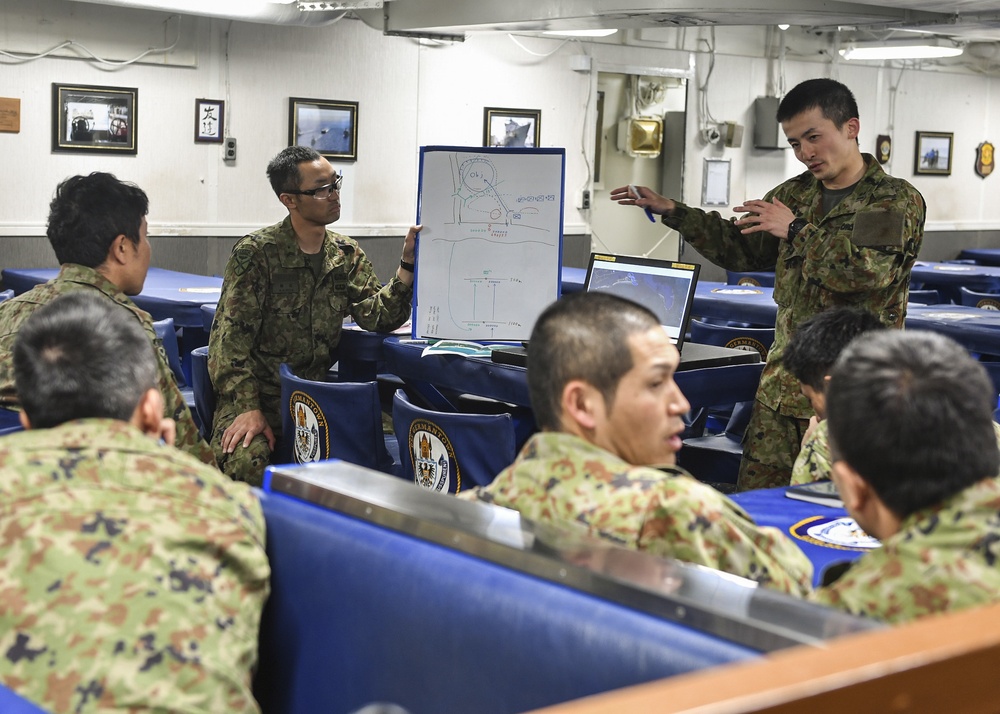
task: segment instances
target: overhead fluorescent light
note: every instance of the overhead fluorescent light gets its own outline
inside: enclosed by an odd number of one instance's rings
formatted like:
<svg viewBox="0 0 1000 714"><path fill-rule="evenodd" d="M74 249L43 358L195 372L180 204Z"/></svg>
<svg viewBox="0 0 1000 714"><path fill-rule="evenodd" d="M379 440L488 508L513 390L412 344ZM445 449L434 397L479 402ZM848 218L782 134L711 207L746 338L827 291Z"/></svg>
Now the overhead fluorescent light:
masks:
<svg viewBox="0 0 1000 714"><path fill-rule="evenodd" d="M964 52L964 46L950 40L943 40L939 38L929 38L925 39L886 40L877 42L851 42L844 48L839 50L840 55L846 60L881 60L904 59L938 59L959 56Z"/></svg>
<svg viewBox="0 0 1000 714"><path fill-rule="evenodd" d="M366 9L378 9L383 7L383 0L350 0L328 1L297 0L298 11L307 12L333 11ZM275 0L282 3L285 0Z"/></svg>
<svg viewBox="0 0 1000 714"><path fill-rule="evenodd" d="M609 29L603 28L601 29L562 30L542 31L543 35L570 37L605 37L616 33L618 29Z"/></svg>

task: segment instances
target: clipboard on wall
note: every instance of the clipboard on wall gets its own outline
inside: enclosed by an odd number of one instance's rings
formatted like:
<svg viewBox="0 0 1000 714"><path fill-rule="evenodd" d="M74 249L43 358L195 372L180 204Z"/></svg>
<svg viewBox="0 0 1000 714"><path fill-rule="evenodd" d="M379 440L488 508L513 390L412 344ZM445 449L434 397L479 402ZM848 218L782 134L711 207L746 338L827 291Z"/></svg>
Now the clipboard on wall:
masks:
<svg viewBox="0 0 1000 714"><path fill-rule="evenodd" d="M418 236L414 299L413 337L483 341L526 341L540 312L560 296L563 232L565 150L560 148L521 148L421 146L417 221L424 226Z"/></svg>

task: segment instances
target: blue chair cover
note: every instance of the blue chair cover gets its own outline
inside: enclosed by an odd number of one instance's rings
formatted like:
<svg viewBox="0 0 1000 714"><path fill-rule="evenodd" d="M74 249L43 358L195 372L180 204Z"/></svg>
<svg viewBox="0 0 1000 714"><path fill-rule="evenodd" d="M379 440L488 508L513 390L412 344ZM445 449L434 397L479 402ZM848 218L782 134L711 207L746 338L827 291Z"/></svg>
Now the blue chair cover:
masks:
<svg viewBox="0 0 1000 714"><path fill-rule="evenodd" d="M0 436L10 433L22 430L20 422L20 412L15 410L0 408Z"/></svg>
<svg viewBox="0 0 1000 714"><path fill-rule="evenodd" d="M216 403L215 397L208 370L208 346L202 346L191 351L192 371L192 384L195 409L203 438L210 442Z"/></svg>
<svg viewBox="0 0 1000 714"><path fill-rule="evenodd" d="M775 328L761 328L739 327L706 323L699 320L692 320L690 324L691 341L696 343L713 345L758 352L762 361L766 361L768 352L774 340Z"/></svg>
<svg viewBox="0 0 1000 714"><path fill-rule="evenodd" d="M13 289L8 289L0 292L0 303L1 303L8 299L12 298L15 294Z"/></svg>
<svg viewBox="0 0 1000 714"><path fill-rule="evenodd" d="M173 318L167 318L153 322L154 330L161 341L171 369L179 387L183 388L188 386L181 364L178 340Z"/></svg>
<svg viewBox="0 0 1000 714"><path fill-rule="evenodd" d="M322 382L303 379L294 375L286 364L280 366L282 436L273 459L274 463L305 463L333 458L392 474L398 471L396 438L383 432L382 413L377 382Z"/></svg>
<svg viewBox="0 0 1000 714"><path fill-rule="evenodd" d="M518 443L514 419L510 413L480 414L436 411L425 409L411 403L402 390L397 390L393 398L393 424L400 452L400 476L430 490L453 493L490 483L498 473L512 463L517 453Z"/></svg>
<svg viewBox="0 0 1000 714"><path fill-rule="evenodd" d="M927 305L941 304L941 296L937 289L929 289L913 290L911 289L908 294L908 302L913 303Z"/></svg>
<svg viewBox="0 0 1000 714"><path fill-rule="evenodd" d="M976 292L962 286L959 288L961 304L967 306L975 307L988 310L1000 310L1000 294Z"/></svg>

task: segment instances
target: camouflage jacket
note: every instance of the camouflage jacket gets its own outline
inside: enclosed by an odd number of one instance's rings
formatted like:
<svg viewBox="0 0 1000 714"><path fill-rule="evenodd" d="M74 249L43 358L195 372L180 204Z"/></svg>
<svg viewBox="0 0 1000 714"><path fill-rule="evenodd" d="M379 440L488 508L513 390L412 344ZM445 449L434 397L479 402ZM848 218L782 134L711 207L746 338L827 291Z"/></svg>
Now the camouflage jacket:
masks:
<svg viewBox="0 0 1000 714"><path fill-rule="evenodd" d="M570 434L546 432L534 435L525 445L513 464L499 474L491 484L459 495L467 499L477 499L518 510L523 516L536 521L554 523L575 523L587 529L589 533L632 548L729 572L798 596L810 590L813 568L806 556L776 528L758 527L744 510L722 494L677 468L664 471L646 467L635 467L599 447Z"/></svg>
<svg viewBox="0 0 1000 714"><path fill-rule="evenodd" d="M212 466L217 466L213 451L202 438L191 413L178 387L160 339L155 333L150 315L136 306L117 286L92 268L76 264L64 264L56 278L0 304L0 406L13 408L18 406L12 358L15 339L20 326L33 312L61 295L81 289L96 290L127 310L138 320L156 348L157 360L158 387L163 396L165 416L176 421L176 446Z"/></svg>
<svg viewBox="0 0 1000 714"><path fill-rule="evenodd" d="M910 273L922 243L926 206L920 193L905 180L887 176L873 156L863 154L867 170L852 192L826 215L822 216L822 186L808 171L789 180L767 193L765 200L778 199L808 223L791 242L764 232L744 237L739 228L715 212L709 213L680 204L663 222L679 231L690 244L709 260L731 271L775 269L774 299L778 305L775 339L762 375L757 399L772 409L791 417L808 418L812 413L808 400L800 394L798 381L781 366L781 355L793 329L807 318L833 305L853 305L877 314L886 326L902 327L905 318Z"/></svg>
<svg viewBox="0 0 1000 714"><path fill-rule="evenodd" d="M813 597L816 601L857 614L895 623L903 622L934 613L957 610L1000 600L1000 479L988 478L968 488L935 507L922 510L904 519L898 532L884 541L881 547L862 556L833 584L817 590Z"/></svg>
<svg viewBox="0 0 1000 714"><path fill-rule="evenodd" d="M269 566L265 550L265 528L260 504L251 490L179 450L159 444L123 421L97 419L69 422L56 428L13 433L0 439L0 592L0 679L9 688L55 712L140 711L203 713L260 711L251 693L251 670L256 661L260 616L269 591Z"/></svg>
<svg viewBox="0 0 1000 714"><path fill-rule="evenodd" d="M830 453L828 424L825 419L819 422L807 438L803 441L802 446L793 466L790 484L795 485L811 483L817 481L830 479L832 462Z"/></svg>
<svg viewBox="0 0 1000 714"><path fill-rule="evenodd" d="M236 245L225 269L222 291L210 337L209 370L220 408L234 407L236 414L261 408L261 395L277 400L280 394L279 365L285 361L299 378L322 380L336 359L335 349L339 343L343 320L349 313L362 329L387 331L397 328L410 316L412 288L394 277L383 287L358 242L328 230L323 248L325 258L321 277L318 281L296 241L290 218L243 238Z"/></svg>
<svg viewBox="0 0 1000 714"><path fill-rule="evenodd" d="M831 480L832 461L829 444L829 432L826 420L822 420L804 442L794 465L791 478L791 485L804 484L822 480ZM998 440L998 447L1000 447L1000 424L994 422L994 431Z"/></svg>

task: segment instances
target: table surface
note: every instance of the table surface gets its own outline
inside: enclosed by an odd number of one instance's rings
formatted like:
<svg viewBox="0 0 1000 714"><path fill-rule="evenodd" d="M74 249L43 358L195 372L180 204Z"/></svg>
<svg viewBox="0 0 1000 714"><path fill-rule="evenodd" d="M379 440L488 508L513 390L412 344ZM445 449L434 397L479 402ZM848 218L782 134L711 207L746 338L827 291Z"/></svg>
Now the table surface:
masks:
<svg viewBox="0 0 1000 714"><path fill-rule="evenodd" d="M982 309L974 307L951 304L925 306L921 305L909 305L905 328L912 330L917 329L929 330L947 335L964 346L970 351L991 354L1000 355L1000 311Z"/></svg>
<svg viewBox="0 0 1000 714"><path fill-rule="evenodd" d="M773 297L773 287L759 286L732 285L720 282L700 281L695 292L692 311L695 316L773 326L776 320L777 306Z"/></svg>
<svg viewBox="0 0 1000 714"><path fill-rule="evenodd" d="M870 549L844 547L827 544L808 534L808 528L816 529L833 520L848 517L846 510L787 498L785 494L788 487L756 490L734 494L730 497L750 514L758 525L776 527L795 542L814 565L814 586L818 586L822 581L823 570L832 565L857 559Z"/></svg>
<svg viewBox="0 0 1000 714"><path fill-rule="evenodd" d="M136 305L150 314L154 320L173 318L175 327L203 327L201 305L208 303L217 303L221 294L222 278L187 273L150 267L141 293L131 298ZM57 276L60 269L4 269L2 273L4 284L14 288L16 293L20 294Z"/></svg>
<svg viewBox="0 0 1000 714"><path fill-rule="evenodd" d="M1000 288L1000 266L941 262L916 261L911 273L911 283L916 284L950 286L964 286L974 290L990 290Z"/></svg>

